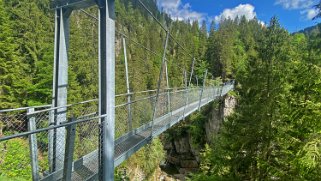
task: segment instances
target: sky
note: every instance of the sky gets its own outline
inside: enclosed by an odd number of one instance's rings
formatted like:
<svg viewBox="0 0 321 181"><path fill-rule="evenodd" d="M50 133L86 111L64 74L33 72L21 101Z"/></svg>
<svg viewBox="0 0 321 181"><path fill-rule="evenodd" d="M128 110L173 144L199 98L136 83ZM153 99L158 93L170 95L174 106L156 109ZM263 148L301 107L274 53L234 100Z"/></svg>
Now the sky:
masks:
<svg viewBox="0 0 321 181"><path fill-rule="evenodd" d="M318 13L312 6L316 4L321 0L157 0L159 6L162 10L171 15L172 19L186 20L188 19L201 21L205 20L209 25L213 20L218 24L222 19L229 18L233 19L239 16L244 16L248 19L252 19L256 17L262 24L268 24L272 16L277 16L282 26L290 32L295 32L316 24L321 22L321 18L317 20L312 20L314 16Z"/></svg>

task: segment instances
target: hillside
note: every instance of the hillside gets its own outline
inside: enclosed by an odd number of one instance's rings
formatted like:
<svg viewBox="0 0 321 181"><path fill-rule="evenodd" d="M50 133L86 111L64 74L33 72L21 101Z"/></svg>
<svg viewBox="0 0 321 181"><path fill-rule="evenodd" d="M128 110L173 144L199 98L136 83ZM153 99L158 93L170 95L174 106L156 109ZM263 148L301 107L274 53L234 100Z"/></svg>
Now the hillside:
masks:
<svg viewBox="0 0 321 181"><path fill-rule="evenodd" d="M306 28L305 29L298 32L296 33L302 33L309 37L315 35L320 34L321 30L321 23L317 24L317 25Z"/></svg>
<svg viewBox="0 0 321 181"><path fill-rule="evenodd" d="M36 0L32 1L26 0L0 0L0 110L5 109L50 104L52 99L53 66L54 54L54 11L49 8L49 0ZM135 0L117 0L116 5L116 13L117 17L116 26L116 94L123 94L127 92L126 88L124 58L122 39L125 36L129 69L130 91L135 92L157 89L157 81L159 77L163 51L164 41L166 33L139 3ZM68 86L68 105L90 99L98 98L98 24L94 17L98 14L97 6L83 11L73 11L70 18L70 30ZM192 62L191 53L197 60L195 66L196 72L200 78L208 66L201 64L206 50L206 28L201 29L198 22L192 22L172 21L169 16L159 11L154 0L141 0L165 27L171 26L171 34L185 49L184 51L176 42L171 39L168 44L166 55L170 78L169 83L172 88L183 87L184 71L190 72ZM22 179L30 180L30 157L23 155L28 153L28 140L23 139L10 142L0 142L0 147L11 154L0 155L0 176L12 178L18 175ZM130 171L129 176L134 178L136 171L145 175L146 179L153 176L164 156L161 142L157 139L148 146L144 148L124 164L117 169L116 173L124 168ZM15 131L10 122L0 117L0 136L7 135ZM46 137L38 143L44 147L38 150L40 155L48 155L46 144ZM84 151L92 146L90 142L84 142L78 150ZM40 166L41 172L48 170L48 159L42 159L45 163ZM20 150L22 154L18 154L15 145L25 145ZM123 110L115 109L119 116L124 116ZM25 158L19 162L14 159L21 155ZM151 112L146 112L145 119L150 119ZM94 128L93 133L98 134L98 130ZM74 156L79 156L83 153L77 152ZM124 100L116 99L117 104ZM122 133L116 132L117 136Z"/></svg>

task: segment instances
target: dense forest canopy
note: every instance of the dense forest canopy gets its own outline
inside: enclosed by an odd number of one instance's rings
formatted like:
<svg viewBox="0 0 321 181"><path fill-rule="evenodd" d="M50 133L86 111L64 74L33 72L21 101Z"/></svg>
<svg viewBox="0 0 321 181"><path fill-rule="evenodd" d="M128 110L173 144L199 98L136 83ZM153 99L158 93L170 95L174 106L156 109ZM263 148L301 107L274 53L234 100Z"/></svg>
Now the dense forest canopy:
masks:
<svg viewBox="0 0 321 181"><path fill-rule="evenodd" d="M213 21L208 33L206 23L174 21L166 14L159 11L155 1L143 0L163 25L170 27L171 33L197 61L196 72L200 78L207 68L212 76L225 80L236 79L235 94L238 100L238 105L233 115L224 121L220 132L214 139L211 145L207 145L202 154L201 173L194 175L191 179L198 180L321 180L321 174L321 39L320 26L312 30L291 34L280 25L277 17L272 17L270 23L264 27L257 19L249 20L244 17L222 20L217 29ZM0 109L47 104L51 104L52 75L53 67L54 13L49 8L49 0L0 0ZM69 85L68 102L73 103L98 96L98 68L97 35L98 23L81 11L74 11L71 18ZM127 35L131 40L142 43L149 49L162 52L165 34L162 30L142 8L136 1L116 0L117 30ZM128 40L128 55L130 62L131 91L155 89L161 60L158 56L146 52ZM192 58L174 42L170 42L167 54L171 87L184 86L183 70L190 71ZM126 92L121 37L118 32L116 44L117 56L116 70L117 94ZM13 164L6 162L0 162L0 170ZM97 7L86 10L91 14L97 15ZM29 178L25 172L21 172L21 176ZM26 149L24 143L20 141L21 148Z"/></svg>
<svg viewBox="0 0 321 181"><path fill-rule="evenodd" d="M0 110L19 107L51 104L52 94L54 47L54 11L49 8L49 0L0 0ZM129 68L130 91L136 92L156 89L162 58L163 49L166 33L152 18L136 0L116 0L116 7L116 78L116 94L126 93L124 57L122 39L125 35ZM68 92L68 104L98 98L98 24L96 18L98 14L98 7L93 7L82 11L73 11L70 21L69 69ZM168 50L165 52L168 66L170 88L180 88L185 86L184 79L184 72L190 73L194 56L196 60L195 71L201 78L208 64L203 59L206 51L207 29L205 25L201 29L198 22L184 22L171 20L168 15L159 11L155 1L143 0L143 2L163 25L169 29L176 42L171 38L168 44ZM0 149L6 152L0 156L0 179L16 177L31 180L31 170L28 143L27 139L21 138L0 142ZM139 153L132 157L130 164L141 163L140 167L148 174L152 174L164 156L160 141L156 140L150 146L145 148ZM47 150L39 148L40 173L49 169L46 160L48 155ZM8 121L0 121L0 137L15 132L15 122L10 128ZM48 144L46 136L42 135L38 137L42 146ZM146 156L143 150L155 149L160 150ZM87 140L82 146L82 150L89 146L91 142ZM81 153L76 152L74 156L78 157ZM147 162L152 157L155 162ZM80 135L82 130L78 130L76 134ZM21 122L25 120L16 120ZM179 46L177 42L183 47Z"/></svg>
<svg viewBox="0 0 321 181"><path fill-rule="evenodd" d="M49 8L49 0L22 1L10 0L0 0L1 14L1 42L0 101L0 109L39 105L51 103L54 33L54 11ZM127 43L131 83L132 91L155 89L161 62L161 57L152 54L131 42L137 42L142 44L147 48L162 55L165 33L137 1L116 0L116 15L117 37L116 48L117 60L116 64L117 94L125 93L125 86L122 43L121 42L121 33L125 34L129 39ZM74 11L71 16L71 28L69 54L69 87L68 102L72 103L90 98L96 98L98 94L98 34L98 22L87 14L98 16L97 6L86 10L88 14L81 11ZM172 88L182 86L183 70L190 71L192 62L191 56L196 57L200 63L196 63L197 68L204 70L199 70L201 76L205 70L202 62L206 49L207 30L205 25L201 29L197 21L191 23L171 20L168 15L159 11L155 1L144 0L144 2L162 24L171 29L171 35L186 49L184 50L170 39L167 56Z"/></svg>
<svg viewBox="0 0 321 181"><path fill-rule="evenodd" d="M212 71L218 71L217 75L224 77L232 77L236 79L237 85L235 92L238 100L238 104L234 114L225 120L219 133L214 139L212 144L205 147L201 166L202 173L194 176L192 180L321 180L321 126L320 122L321 116L321 37L319 26L314 27L302 32L291 34L279 25L278 18L273 17L268 25L262 28L254 21L247 21L243 18L234 21L228 20L222 22L218 30L212 30L208 40L207 60L210 60Z"/></svg>

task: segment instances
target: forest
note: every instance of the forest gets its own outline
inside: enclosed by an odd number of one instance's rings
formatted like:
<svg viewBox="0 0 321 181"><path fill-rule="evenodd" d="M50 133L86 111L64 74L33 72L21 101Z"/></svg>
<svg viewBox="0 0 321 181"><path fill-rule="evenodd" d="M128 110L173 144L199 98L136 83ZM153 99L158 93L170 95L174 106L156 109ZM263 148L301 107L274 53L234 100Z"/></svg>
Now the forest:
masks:
<svg viewBox="0 0 321 181"><path fill-rule="evenodd" d="M197 58L196 75L201 78L207 68L210 76L223 81L234 79L236 88L232 95L236 97L238 103L234 114L224 120L218 133L210 144L203 145L200 172L191 174L189 180L321 180L321 97L321 24L305 31L290 34L279 22L278 17L272 17L268 25L262 25L257 19L249 20L244 17L223 20L217 27L214 21L209 28L205 22L172 20L168 14L159 11L155 1L145 0L143 1L162 23L170 28L171 34L185 47L185 51L174 42L170 42L167 54L171 87L182 87L184 83L184 71L191 71L192 59L186 52ZM19 107L51 104L54 42L54 11L49 8L49 0L0 0L0 110ZM124 34L131 39L127 43L128 51L131 86L133 92L156 88L159 69L161 62L159 57L137 46L134 42L141 42L146 48L162 53L163 41L166 34L137 2L137 0L116 0L117 29L116 52L116 94L126 93L121 38ZM69 67L68 104L98 97L98 37L97 33L98 25L89 14L97 16L97 8L90 8L86 12L74 11L71 17ZM24 151L0 155L0 178L19 178L23 180L31 180L28 156L28 147L26 141L21 139L9 145L0 143L0 149L19 149ZM152 175L164 157L161 142L157 139L150 145L139 152L120 168L139 165L147 175ZM0 121L0 136L5 129ZM146 150L151 154L146 156ZM18 157L20 162L15 162Z"/></svg>

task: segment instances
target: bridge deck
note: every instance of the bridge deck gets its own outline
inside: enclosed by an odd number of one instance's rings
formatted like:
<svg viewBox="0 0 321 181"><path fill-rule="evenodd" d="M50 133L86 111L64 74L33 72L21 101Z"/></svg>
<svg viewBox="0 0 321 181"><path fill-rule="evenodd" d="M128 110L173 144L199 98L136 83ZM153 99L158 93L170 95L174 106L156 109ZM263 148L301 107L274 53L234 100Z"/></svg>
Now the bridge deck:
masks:
<svg viewBox="0 0 321 181"><path fill-rule="evenodd" d="M199 105L199 101L196 101L186 106L181 107L178 109L158 118L154 120L154 125L152 125L152 121L124 135L115 141L115 159L114 161L115 167L119 165L142 147L147 144L151 142L152 138L156 137L189 115L198 110ZM73 162L72 180L78 181L79 180L97 180L98 174L98 150L96 150ZM61 169L49 175L41 180L62 180L63 170ZM206 98L202 99L201 103L201 107L216 99L217 97L212 98ZM151 134L152 129L153 133Z"/></svg>
<svg viewBox="0 0 321 181"><path fill-rule="evenodd" d="M68 115L73 115L73 119L68 119L66 112L57 112L61 107L48 108L48 106L42 107L38 110L22 108L15 112L9 111L2 111L3 115L0 115L0 122L7 123L8 127L12 126L12 122L16 120L26 121L36 127L27 131L22 126L19 132L0 139L1 140L12 140L16 138L29 138L29 145L35 155L32 155L32 164L38 166L43 166L35 172L39 174L40 180L48 180L52 181L61 180L65 172L66 177L71 176L72 180L97 180L99 169L103 167L99 164L100 128L101 130L100 120L104 115L97 115L97 100L89 100L79 103L65 106L64 109L69 110ZM221 86L211 86L200 89L198 87L190 89L173 90L159 94L159 99L155 99L155 95L148 93L148 97L140 94L127 104L122 103L116 106L116 119L114 149L114 166L118 166L145 145L151 142L153 138L158 136L165 131L177 123L204 106L233 89L233 84L229 83ZM36 161L44 156L36 156L41 148L43 153L48 152L48 160L47 164L39 165ZM47 124L53 122L54 118L61 121L61 125L53 125ZM52 154L58 149L67 150L62 154ZM54 133L61 134L60 129L68 134L62 133L64 137L55 137ZM57 147L56 143L65 143L65 147ZM48 169L48 166L56 166ZM121 97L120 101L125 100ZM43 139L48 142L44 143ZM56 138L56 142L52 139Z"/></svg>

